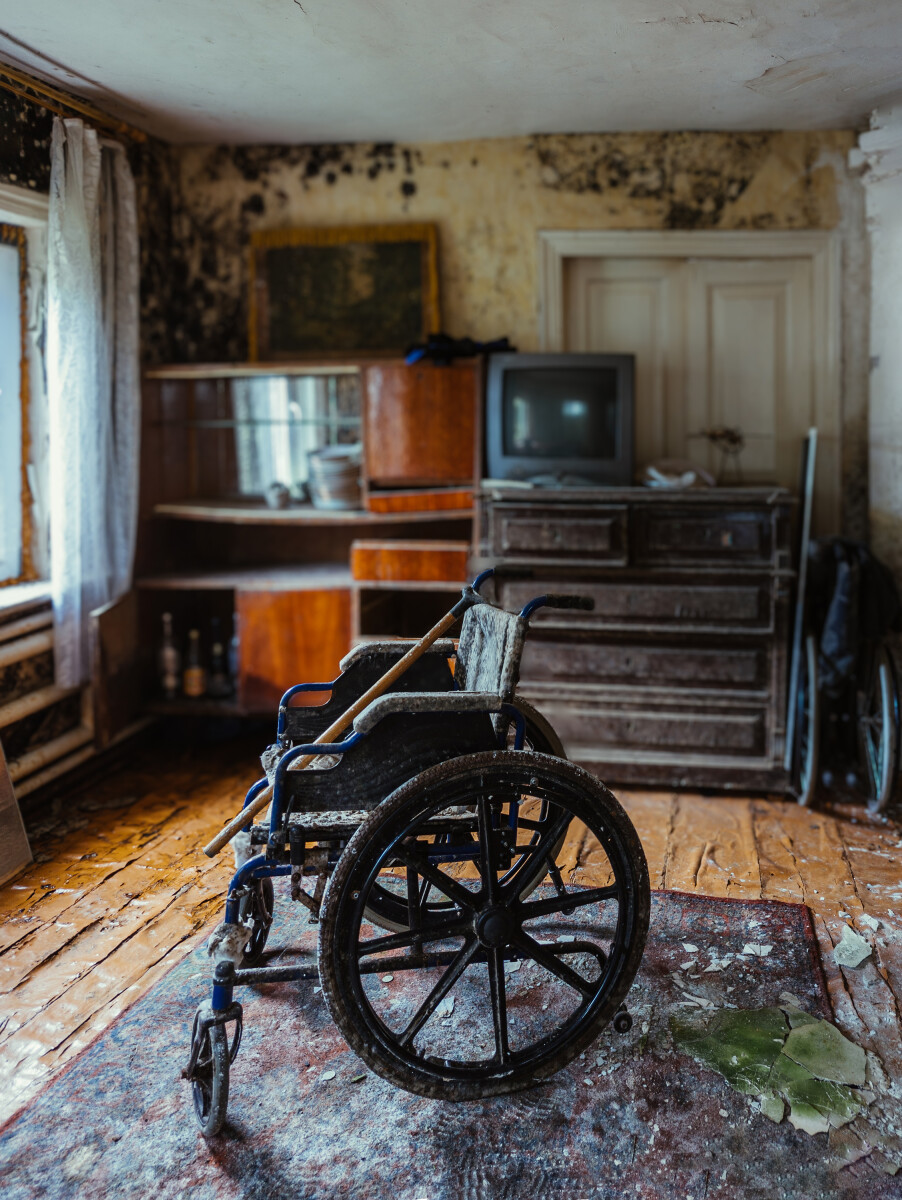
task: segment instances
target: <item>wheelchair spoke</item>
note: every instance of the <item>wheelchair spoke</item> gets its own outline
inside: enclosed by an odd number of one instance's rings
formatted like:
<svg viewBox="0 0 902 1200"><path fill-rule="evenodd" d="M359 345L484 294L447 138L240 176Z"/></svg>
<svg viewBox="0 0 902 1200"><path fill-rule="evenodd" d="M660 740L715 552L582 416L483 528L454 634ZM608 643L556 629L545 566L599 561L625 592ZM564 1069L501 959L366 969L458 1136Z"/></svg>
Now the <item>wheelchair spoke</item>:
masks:
<svg viewBox="0 0 902 1200"><path fill-rule="evenodd" d="M565 963L561 962L549 947L543 946L521 929L514 937L514 943L530 957L553 974L583 995L585 999L589 999L595 994L596 988Z"/></svg>
<svg viewBox="0 0 902 1200"><path fill-rule="evenodd" d="M488 967L492 1004L496 1051L496 1058L500 1065L506 1064L510 1056L507 1015L503 949L498 946L490 950L488 956Z"/></svg>
<svg viewBox="0 0 902 1200"><path fill-rule="evenodd" d="M478 902L478 896L430 863L425 856L415 854L409 845L398 844L392 852L408 866L412 867L446 897L462 907L473 910Z"/></svg>
<svg viewBox="0 0 902 1200"><path fill-rule="evenodd" d="M409 929L361 942L357 946L358 959L375 953L408 947L415 942L429 943L443 940L448 937L458 935L471 927L472 923L470 918L457 916L439 921L430 921L416 929Z"/></svg>
<svg viewBox="0 0 902 1200"><path fill-rule="evenodd" d="M495 904L497 891L498 857L496 839L496 832L493 827L491 805L489 797L482 793L478 803L478 817L480 852L480 868L485 900L490 904Z"/></svg>
<svg viewBox="0 0 902 1200"><path fill-rule="evenodd" d="M528 920L547 915L568 912L574 909L606 900L619 898L620 890L616 884L604 887L574 891L545 900L522 902L517 911L521 920Z"/></svg>
<svg viewBox="0 0 902 1200"><path fill-rule="evenodd" d="M423 1003L398 1039L400 1046L408 1046L462 974L480 947L477 939L471 938L462 948L443 974L438 983Z"/></svg>

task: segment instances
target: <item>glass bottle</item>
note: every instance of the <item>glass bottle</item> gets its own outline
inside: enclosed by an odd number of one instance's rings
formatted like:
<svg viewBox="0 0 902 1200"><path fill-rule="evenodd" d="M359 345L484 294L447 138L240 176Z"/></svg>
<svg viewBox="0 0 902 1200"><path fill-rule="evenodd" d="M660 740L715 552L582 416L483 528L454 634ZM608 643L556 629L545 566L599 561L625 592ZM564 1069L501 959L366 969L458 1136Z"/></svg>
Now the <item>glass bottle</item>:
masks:
<svg viewBox="0 0 902 1200"><path fill-rule="evenodd" d="M186 697L196 698L201 697L205 694L206 686L206 673L202 664L200 646L200 637L198 629L191 629L189 633L189 641L186 664L183 676L183 692Z"/></svg>
<svg viewBox="0 0 902 1200"><path fill-rule="evenodd" d="M211 646L207 687L207 694L212 697L222 698L231 695L232 687L227 666L225 650L220 631L220 622L218 618L213 618L211 622Z"/></svg>
<svg viewBox="0 0 902 1200"><path fill-rule="evenodd" d="M181 655L173 637L172 614L167 612L162 615L163 633L158 652L158 673L163 695L168 700L175 699L179 693L181 678Z"/></svg>

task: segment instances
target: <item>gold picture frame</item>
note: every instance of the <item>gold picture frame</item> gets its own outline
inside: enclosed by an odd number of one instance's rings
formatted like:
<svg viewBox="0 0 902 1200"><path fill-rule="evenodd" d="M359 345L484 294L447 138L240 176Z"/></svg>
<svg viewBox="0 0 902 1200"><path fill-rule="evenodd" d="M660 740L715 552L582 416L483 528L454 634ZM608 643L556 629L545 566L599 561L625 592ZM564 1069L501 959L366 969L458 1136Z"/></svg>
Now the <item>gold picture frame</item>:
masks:
<svg viewBox="0 0 902 1200"><path fill-rule="evenodd" d="M251 361L320 360L333 358L394 356L440 329L436 225L412 223L259 231L250 236L249 356Z"/></svg>

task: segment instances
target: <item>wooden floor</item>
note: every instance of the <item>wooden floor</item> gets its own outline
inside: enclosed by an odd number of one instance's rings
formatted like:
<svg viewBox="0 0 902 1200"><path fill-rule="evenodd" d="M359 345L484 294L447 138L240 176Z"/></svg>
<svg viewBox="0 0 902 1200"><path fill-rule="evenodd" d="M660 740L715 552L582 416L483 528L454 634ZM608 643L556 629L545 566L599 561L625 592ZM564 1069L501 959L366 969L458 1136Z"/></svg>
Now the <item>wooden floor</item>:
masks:
<svg viewBox="0 0 902 1200"><path fill-rule="evenodd" d="M193 939L217 920L232 867L231 852L209 861L199 849L240 805L245 790L257 775L257 741L238 740L196 750L144 749L132 767L55 804L31 831L36 863L0 890L0 1121L9 1115L188 951ZM618 791L640 834L649 862L653 887L728 896L804 901L813 910L838 1023L850 1036L881 1055L892 1078L902 1078L900 1007L902 1003L902 842L899 823L871 820L854 807L829 814L808 811L781 800L703 797L699 795ZM839 971L829 952L850 923L875 943L875 954L859 971ZM584 856L576 875L588 876L592 865ZM875 931L863 916L880 922Z"/></svg>

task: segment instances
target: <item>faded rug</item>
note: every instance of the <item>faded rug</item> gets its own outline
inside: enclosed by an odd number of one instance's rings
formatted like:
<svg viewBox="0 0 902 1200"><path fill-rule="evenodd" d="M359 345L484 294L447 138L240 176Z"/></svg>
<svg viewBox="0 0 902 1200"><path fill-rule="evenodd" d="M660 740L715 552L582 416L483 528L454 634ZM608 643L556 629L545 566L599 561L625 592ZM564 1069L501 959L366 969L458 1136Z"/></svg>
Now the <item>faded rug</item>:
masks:
<svg viewBox="0 0 902 1200"><path fill-rule="evenodd" d="M0 1190L6 1199L105 1197L175 1199L384 1197L391 1200L543 1200L550 1198L741 1200L873 1198L899 1195L900 1183L862 1163L838 1171L828 1154L826 1140L771 1122L717 1075L676 1050L668 1018L706 1004L753 1007L777 1004L784 990L793 993L810 1013L831 1017L808 908L771 901L722 900L676 893L655 893L648 949L627 1002L635 1022L627 1035L608 1029L579 1060L532 1092L458 1105L414 1097L367 1073L333 1026L316 982L278 985L238 995L245 1007L245 1040L232 1070L229 1121L220 1137L206 1144L195 1128L189 1086L180 1079L194 1008L208 993L209 961L203 943L120 1018L0 1133ZM315 932L300 906L283 905L269 945L313 946ZM773 947L764 955L742 952L748 947Z"/></svg>

